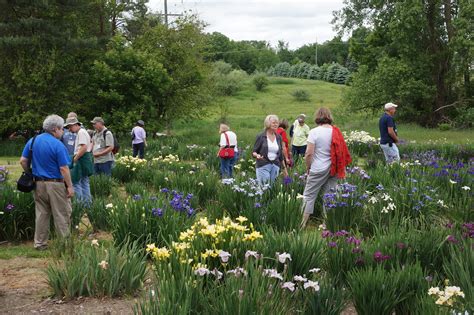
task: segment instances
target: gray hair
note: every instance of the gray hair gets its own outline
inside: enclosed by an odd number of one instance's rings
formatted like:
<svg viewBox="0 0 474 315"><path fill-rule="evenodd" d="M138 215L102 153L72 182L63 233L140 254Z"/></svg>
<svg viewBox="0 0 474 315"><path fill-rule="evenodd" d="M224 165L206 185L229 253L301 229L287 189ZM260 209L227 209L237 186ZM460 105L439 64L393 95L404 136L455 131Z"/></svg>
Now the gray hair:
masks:
<svg viewBox="0 0 474 315"><path fill-rule="evenodd" d="M54 114L52 115L47 116L43 123L43 129L47 132L51 133L55 131L56 128L62 129L64 125L64 119L61 117L57 115Z"/></svg>
<svg viewBox="0 0 474 315"><path fill-rule="evenodd" d="M274 120L279 121L279 120L278 116L272 114L270 115L269 115L265 118L264 123L264 128L267 129L271 128L271 121Z"/></svg>

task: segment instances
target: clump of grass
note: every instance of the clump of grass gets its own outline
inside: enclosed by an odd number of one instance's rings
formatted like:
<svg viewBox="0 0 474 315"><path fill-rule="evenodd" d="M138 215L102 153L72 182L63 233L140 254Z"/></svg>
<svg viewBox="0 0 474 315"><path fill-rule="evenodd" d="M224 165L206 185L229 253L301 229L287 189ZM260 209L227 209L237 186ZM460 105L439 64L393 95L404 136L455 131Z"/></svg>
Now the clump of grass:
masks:
<svg viewBox="0 0 474 315"><path fill-rule="evenodd" d="M294 90L291 95L293 96L296 101L301 102L309 102L310 100L310 96L309 92L303 89L296 89L298 90Z"/></svg>

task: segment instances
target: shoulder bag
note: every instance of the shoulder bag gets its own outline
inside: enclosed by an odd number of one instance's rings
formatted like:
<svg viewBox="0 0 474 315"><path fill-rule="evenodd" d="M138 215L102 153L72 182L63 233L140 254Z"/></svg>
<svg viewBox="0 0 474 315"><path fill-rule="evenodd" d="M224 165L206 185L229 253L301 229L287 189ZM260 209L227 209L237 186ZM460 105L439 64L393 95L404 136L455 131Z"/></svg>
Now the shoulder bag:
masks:
<svg viewBox="0 0 474 315"><path fill-rule="evenodd" d="M33 146L36 136L32 139L31 145L30 143L28 162L28 170L23 172L17 182L17 190L18 190L22 192L28 193L34 190L35 188L35 183L33 173L32 175L31 165L33 157Z"/></svg>
<svg viewBox="0 0 474 315"><path fill-rule="evenodd" d="M229 139L227 134L224 131L224 135L226 139L226 145L225 147L220 149L219 153L219 157L224 159L228 159L233 158L235 153L234 148L231 148L230 145Z"/></svg>

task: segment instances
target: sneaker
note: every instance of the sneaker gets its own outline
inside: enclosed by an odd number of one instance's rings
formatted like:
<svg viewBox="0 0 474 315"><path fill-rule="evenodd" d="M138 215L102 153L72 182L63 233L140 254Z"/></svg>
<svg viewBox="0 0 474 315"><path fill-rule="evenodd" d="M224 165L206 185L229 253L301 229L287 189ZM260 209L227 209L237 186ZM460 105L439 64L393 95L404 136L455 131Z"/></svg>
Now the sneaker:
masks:
<svg viewBox="0 0 474 315"><path fill-rule="evenodd" d="M48 245L42 245L34 248L39 251L44 251L48 249Z"/></svg>

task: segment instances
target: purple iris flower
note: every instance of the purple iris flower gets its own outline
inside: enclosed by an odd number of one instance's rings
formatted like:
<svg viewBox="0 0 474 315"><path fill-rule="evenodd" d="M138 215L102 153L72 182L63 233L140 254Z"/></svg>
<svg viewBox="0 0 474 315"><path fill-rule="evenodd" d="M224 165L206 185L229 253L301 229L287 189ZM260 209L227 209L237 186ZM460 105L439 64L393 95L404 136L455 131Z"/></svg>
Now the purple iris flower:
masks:
<svg viewBox="0 0 474 315"><path fill-rule="evenodd" d="M143 198L139 195L137 194L133 196L133 200L138 201L136 200L140 200Z"/></svg>
<svg viewBox="0 0 474 315"><path fill-rule="evenodd" d="M254 207L257 208L261 208L261 204L257 202L257 203L254 204Z"/></svg>
<svg viewBox="0 0 474 315"><path fill-rule="evenodd" d="M449 235L446 240L451 243L455 244L459 242L458 241L453 235Z"/></svg>
<svg viewBox="0 0 474 315"><path fill-rule="evenodd" d="M288 185L292 183L293 181L291 177L287 176L288 177L284 177L283 182L284 185Z"/></svg>
<svg viewBox="0 0 474 315"><path fill-rule="evenodd" d="M406 248L406 245L402 242L398 242L396 245L398 249L402 249Z"/></svg>
<svg viewBox="0 0 474 315"><path fill-rule="evenodd" d="M163 193L169 193L169 189L167 188L162 188L160 191Z"/></svg>
<svg viewBox="0 0 474 315"><path fill-rule="evenodd" d="M330 247L333 248L337 247L337 243L332 241L328 243L329 248Z"/></svg>
<svg viewBox="0 0 474 315"><path fill-rule="evenodd" d="M376 251L373 256L373 257L376 262L382 262L391 258L389 255L383 255L380 251Z"/></svg>
<svg viewBox="0 0 474 315"><path fill-rule="evenodd" d="M321 236L324 238L332 237L333 236L332 232L328 230L324 230L323 232L322 230Z"/></svg>
<svg viewBox="0 0 474 315"><path fill-rule="evenodd" d="M8 203L5 207L5 211L7 212L11 212L15 207L15 205L11 203Z"/></svg>
<svg viewBox="0 0 474 315"><path fill-rule="evenodd" d="M152 211L152 215L160 217L164 216L163 215L163 209L159 208L153 208Z"/></svg>

